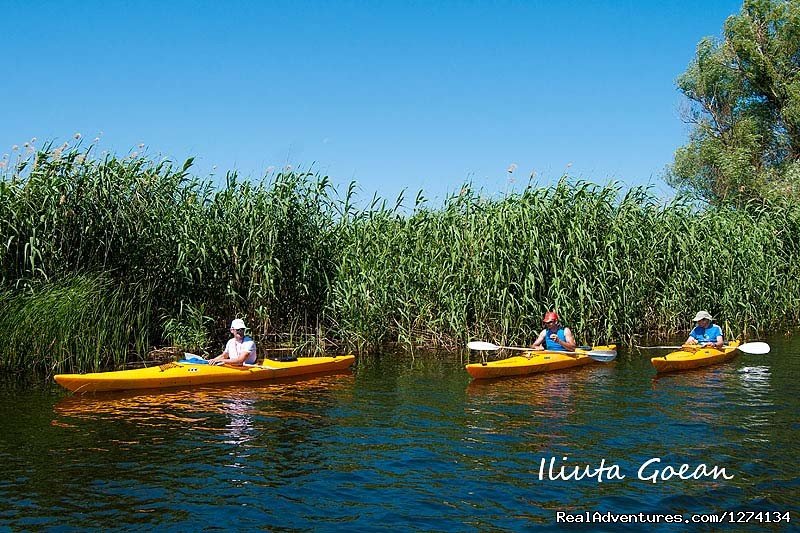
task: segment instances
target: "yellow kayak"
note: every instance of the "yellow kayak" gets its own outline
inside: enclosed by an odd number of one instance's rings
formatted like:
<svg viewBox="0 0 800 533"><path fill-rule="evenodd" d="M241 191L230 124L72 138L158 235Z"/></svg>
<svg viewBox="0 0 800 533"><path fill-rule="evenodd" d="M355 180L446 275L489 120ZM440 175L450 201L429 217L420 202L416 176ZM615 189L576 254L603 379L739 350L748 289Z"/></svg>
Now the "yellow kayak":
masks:
<svg viewBox="0 0 800 533"><path fill-rule="evenodd" d="M521 355L501 360L482 363L466 364L466 371L475 379L484 379L511 376L517 376L558 370L585 365L596 361L586 354L589 350L578 348L575 354L546 350L525 352ZM615 350L616 344L606 346L595 346L590 350Z"/></svg>
<svg viewBox="0 0 800 533"><path fill-rule="evenodd" d="M731 342L721 350L714 348L704 348L683 346L681 350L669 353L665 356L651 358L651 362L658 372L667 372L691 369L702 367L724 362L731 359L735 356L741 341L736 340Z"/></svg>
<svg viewBox="0 0 800 533"><path fill-rule="evenodd" d="M300 357L293 361L278 361L266 360L260 365L233 366L227 365L220 366L187 362L183 361L167 363L163 365L138 369L86 374L61 374L55 376L56 383L72 391L80 393L89 392L158 388L249 381L265 380L348 369L356 358L352 355L329 357Z"/></svg>

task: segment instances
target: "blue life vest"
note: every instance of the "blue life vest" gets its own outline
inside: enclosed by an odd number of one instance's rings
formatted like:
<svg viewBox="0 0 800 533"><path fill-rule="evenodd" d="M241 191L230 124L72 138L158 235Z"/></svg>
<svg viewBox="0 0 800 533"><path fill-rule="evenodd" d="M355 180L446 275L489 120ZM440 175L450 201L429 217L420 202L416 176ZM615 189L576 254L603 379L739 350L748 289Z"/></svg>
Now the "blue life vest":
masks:
<svg viewBox="0 0 800 533"><path fill-rule="evenodd" d="M708 328L704 328L698 325L691 331L690 336L696 339L700 343L711 342L716 343L717 337L723 335L720 327L712 323Z"/></svg>
<svg viewBox="0 0 800 533"><path fill-rule="evenodd" d="M547 350L558 351L567 351L563 346L556 342L550 339L550 335L554 332L547 328L545 336L545 347ZM555 333L562 342L566 342L565 332L563 327L560 327Z"/></svg>

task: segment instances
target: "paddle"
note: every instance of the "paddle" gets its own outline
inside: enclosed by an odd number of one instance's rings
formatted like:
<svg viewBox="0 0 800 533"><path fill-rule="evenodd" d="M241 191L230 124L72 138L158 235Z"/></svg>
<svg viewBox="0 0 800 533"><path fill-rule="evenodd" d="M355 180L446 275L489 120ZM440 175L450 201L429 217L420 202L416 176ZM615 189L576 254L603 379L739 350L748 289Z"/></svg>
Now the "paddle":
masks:
<svg viewBox="0 0 800 533"><path fill-rule="evenodd" d="M601 362L609 362L614 360L617 354L616 350L591 350L586 352L552 351L554 353L560 353L570 355L586 355L595 360ZM530 352L535 351L530 348L505 346L501 346L486 342L480 341L473 341L468 343L468 348L473 350L488 351L495 351L501 349L505 349Z"/></svg>
<svg viewBox="0 0 800 533"><path fill-rule="evenodd" d="M531 348L517 347L503 346L499 346L491 343L480 341L473 341L468 343L468 348L473 350L490 351L495 351L501 349L505 349L523 351L531 351Z"/></svg>
<svg viewBox="0 0 800 533"><path fill-rule="evenodd" d="M207 364L212 365L215 363L212 363L201 356L192 353L184 352L184 358L185 362L193 364ZM249 368L253 367L258 368L262 368L274 370L278 370L279 367L270 366L261 364L251 364L245 363L241 366Z"/></svg>
<svg viewBox="0 0 800 533"><path fill-rule="evenodd" d="M769 353L771 348L768 343L762 342L752 342L739 345L737 349L744 353L760 355ZM640 349L670 349L693 348L702 348L698 345L683 345L681 346L635 346Z"/></svg>

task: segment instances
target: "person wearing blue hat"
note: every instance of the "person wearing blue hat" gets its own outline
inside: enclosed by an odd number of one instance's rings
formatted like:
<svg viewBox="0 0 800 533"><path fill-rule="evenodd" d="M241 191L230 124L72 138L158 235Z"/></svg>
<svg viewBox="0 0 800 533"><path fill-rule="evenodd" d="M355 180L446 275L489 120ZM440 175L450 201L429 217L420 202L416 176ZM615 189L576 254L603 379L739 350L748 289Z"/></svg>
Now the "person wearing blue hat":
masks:
<svg viewBox="0 0 800 533"><path fill-rule="evenodd" d="M209 364L215 364L219 365L226 364L236 365L251 364L255 364L257 360L256 347L255 343L251 337L245 335L246 326L242 319L234 319L231 324L230 331L233 336L227 343L222 354L209 360Z"/></svg>

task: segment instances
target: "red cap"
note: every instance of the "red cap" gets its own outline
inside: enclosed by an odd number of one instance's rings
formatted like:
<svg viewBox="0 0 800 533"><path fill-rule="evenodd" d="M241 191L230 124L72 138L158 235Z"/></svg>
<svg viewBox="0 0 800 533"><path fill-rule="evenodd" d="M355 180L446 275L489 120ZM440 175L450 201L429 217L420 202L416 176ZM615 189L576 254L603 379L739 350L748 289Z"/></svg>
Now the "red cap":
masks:
<svg viewBox="0 0 800 533"><path fill-rule="evenodd" d="M549 311L544 315L543 322L551 322L549 321L557 322L559 318L557 313L553 311Z"/></svg>

